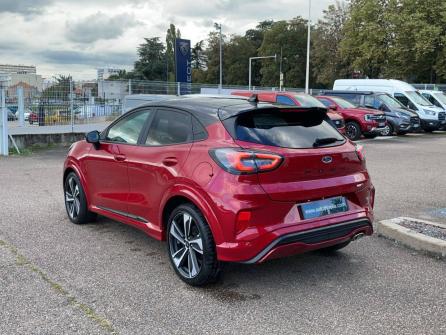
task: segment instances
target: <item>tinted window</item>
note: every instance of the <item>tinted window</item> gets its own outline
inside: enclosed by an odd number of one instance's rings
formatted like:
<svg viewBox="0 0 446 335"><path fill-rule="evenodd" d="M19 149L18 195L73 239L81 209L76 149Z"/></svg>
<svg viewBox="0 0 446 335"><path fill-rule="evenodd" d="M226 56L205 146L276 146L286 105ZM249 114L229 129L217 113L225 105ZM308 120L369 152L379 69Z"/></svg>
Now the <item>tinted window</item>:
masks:
<svg viewBox="0 0 446 335"><path fill-rule="evenodd" d="M327 107L329 107L334 104L332 102L328 100L323 98L319 98L319 101L322 102L323 105Z"/></svg>
<svg viewBox="0 0 446 335"><path fill-rule="evenodd" d="M148 136L146 141L146 145L153 145L155 146L176 144L190 142L193 138L191 116L187 114L170 110L158 110L148 132Z"/></svg>
<svg viewBox="0 0 446 335"><path fill-rule="evenodd" d="M328 118L324 112L262 112L256 111L256 112L243 114L238 117L235 124L235 135L238 140L271 146L291 148L312 148L317 139L321 139L334 138L336 141L327 145L338 145L344 142L344 138L339 133L329 122Z"/></svg>
<svg viewBox="0 0 446 335"><path fill-rule="evenodd" d="M193 136L194 141L196 141L203 140L207 138L207 133L205 129L198 120L194 117L192 117Z"/></svg>
<svg viewBox="0 0 446 335"><path fill-rule="evenodd" d="M286 96L280 95L278 95L276 99L277 103L279 103L284 105L288 105L295 106L296 104L292 99Z"/></svg>
<svg viewBox="0 0 446 335"><path fill-rule="evenodd" d="M318 107L323 108L326 106L323 106L319 100L310 95L306 94L299 94L294 96L297 101L298 101L300 106L305 107Z"/></svg>
<svg viewBox="0 0 446 335"><path fill-rule="evenodd" d="M418 110L418 108L404 95L399 93L395 93L394 97L405 106L409 108L414 110Z"/></svg>
<svg viewBox="0 0 446 335"><path fill-rule="evenodd" d="M140 135L148 116L153 112L149 110L133 113L122 119L115 124L108 130L106 138L107 141L132 144L137 144Z"/></svg>
<svg viewBox="0 0 446 335"><path fill-rule="evenodd" d="M348 101L353 104L353 105L358 106L360 105L361 95L355 94L336 94L336 92L332 92L331 95L339 96L340 97Z"/></svg>
<svg viewBox="0 0 446 335"><path fill-rule="evenodd" d="M364 98L364 105L365 107L369 107L377 109L379 108L379 104L377 104L373 95L365 95Z"/></svg>

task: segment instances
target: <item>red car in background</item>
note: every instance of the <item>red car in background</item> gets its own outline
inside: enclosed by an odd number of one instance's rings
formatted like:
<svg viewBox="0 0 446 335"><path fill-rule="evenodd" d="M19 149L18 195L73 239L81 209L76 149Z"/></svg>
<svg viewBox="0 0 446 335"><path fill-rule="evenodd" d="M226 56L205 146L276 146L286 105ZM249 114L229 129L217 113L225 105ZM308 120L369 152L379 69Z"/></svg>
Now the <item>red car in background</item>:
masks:
<svg viewBox="0 0 446 335"><path fill-rule="evenodd" d="M387 123L386 117L384 113L373 109L358 107L347 101L341 98L332 96L316 96L317 99L328 108L342 115L345 121L345 134L349 139L354 141L360 139L362 135L367 138L374 138L379 135L385 130Z"/></svg>
<svg viewBox="0 0 446 335"><path fill-rule="evenodd" d="M65 205L68 217L74 224L83 224L95 219L96 213L136 227L158 240L167 240L167 252L174 270L181 279L190 285L202 285L216 280L222 262L260 263L266 260L318 249L332 252L342 248L362 236L372 234L374 191L366 166L363 150L341 135L327 120L325 109L292 107L252 101L241 97L190 97L154 102L129 111L116 120L101 133L95 131L88 133L85 140L77 142L71 146L64 164L63 183Z"/></svg>
<svg viewBox="0 0 446 335"><path fill-rule="evenodd" d="M282 92L258 91L248 91L237 91L231 92L231 95L235 95L240 96L249 97L256 93L259 101L274 103L277 103L283 105L305 107L318 107L327 108L322 104L315 98L310 95L302 93L288 92L280 91ZM344 118L339 114L332 110L328 110L327 114L341 134L345 134L345 125Z"/></svg>

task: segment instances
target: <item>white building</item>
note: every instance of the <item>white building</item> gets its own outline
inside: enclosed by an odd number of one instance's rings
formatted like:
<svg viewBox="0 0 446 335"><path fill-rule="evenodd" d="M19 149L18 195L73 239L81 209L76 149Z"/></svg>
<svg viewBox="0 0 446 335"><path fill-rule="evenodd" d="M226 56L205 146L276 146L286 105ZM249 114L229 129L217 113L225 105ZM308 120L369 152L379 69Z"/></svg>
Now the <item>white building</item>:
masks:
<svg viewBox="0 0 446 335"><path fill-rule="evenodd" d="M17 65L4 64L0 64L0 72L4 73L27 74L36 74L36 68L35 66Z"/></svg>
<svg viewBox="0 0 446 335"><path fill-rule="evenodd" d="M97 69L97 80L99 81L106 80L112 75L117 75L121 72L119 71L124 71L124 69L112 68L101 68Z"/></svg>

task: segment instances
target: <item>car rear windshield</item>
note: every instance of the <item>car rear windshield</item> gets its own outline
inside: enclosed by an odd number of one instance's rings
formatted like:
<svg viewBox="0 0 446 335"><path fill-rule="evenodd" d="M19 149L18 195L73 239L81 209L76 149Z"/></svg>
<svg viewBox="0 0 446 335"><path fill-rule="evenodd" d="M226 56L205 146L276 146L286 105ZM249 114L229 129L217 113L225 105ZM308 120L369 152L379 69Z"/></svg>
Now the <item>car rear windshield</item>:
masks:
<svg viewBox="0 0 446 335"><path fill-rule="evenodd" d="M232 133L237 140L265 145L279 147L299 149L300 148L306 148L334 146L339 145L345 142L344 138L331 124L329 119L324 111L254 111L237 116L234 121Z"/></svg>

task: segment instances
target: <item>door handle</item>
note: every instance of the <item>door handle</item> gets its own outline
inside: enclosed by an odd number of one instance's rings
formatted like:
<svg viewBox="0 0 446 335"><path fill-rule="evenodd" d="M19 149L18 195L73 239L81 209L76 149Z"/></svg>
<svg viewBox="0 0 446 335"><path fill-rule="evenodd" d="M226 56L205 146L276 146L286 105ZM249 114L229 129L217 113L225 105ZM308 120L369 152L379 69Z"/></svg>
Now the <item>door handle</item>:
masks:
<svg viewBox="0 0 446 335"><path fill-rule="evenodd" d="M126 160L126 156L122 154L115 154L114 157L115 160L118 161L124 161Z"/></svg>
<svg viewBox="0 0 446 335"><path fill-rule="evenodd" d="M175 157L167 157L169 158L165 158L162 162L165 166L175 166L178 162L177 158Z"/></svg>

